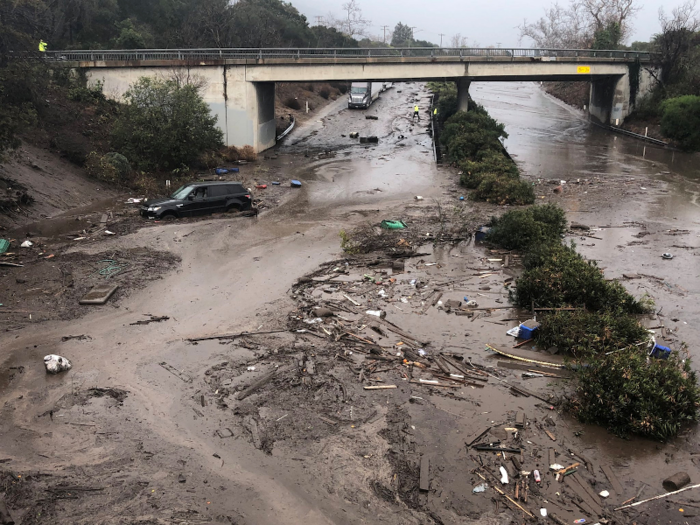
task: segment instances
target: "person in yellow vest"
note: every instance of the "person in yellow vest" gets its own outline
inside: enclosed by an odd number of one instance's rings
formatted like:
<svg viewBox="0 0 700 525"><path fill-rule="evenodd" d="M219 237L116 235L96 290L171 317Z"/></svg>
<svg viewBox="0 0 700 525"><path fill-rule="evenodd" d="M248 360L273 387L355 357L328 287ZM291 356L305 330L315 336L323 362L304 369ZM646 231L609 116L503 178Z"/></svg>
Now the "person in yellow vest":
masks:
<svg viewBox="0 0 700 525"><path fill-rule="evenodd" d="M437 117L438 113L438 111L437 106L434 110L434 116Z"/></svg>
<svg viewBox="0 0 700 525"><path fill-rule="evenodd" d="M42 40L41 39L38 48L39 46L39 51L43 53L47 51L48 44Z"/></svg>
<svg viewBox="0 0 700 525"><path fill-rule="evenodd" d="M413 119L415 120L417 118L420 122L419 108L418 104L417 106L416 104L414 107Z"/></svg>

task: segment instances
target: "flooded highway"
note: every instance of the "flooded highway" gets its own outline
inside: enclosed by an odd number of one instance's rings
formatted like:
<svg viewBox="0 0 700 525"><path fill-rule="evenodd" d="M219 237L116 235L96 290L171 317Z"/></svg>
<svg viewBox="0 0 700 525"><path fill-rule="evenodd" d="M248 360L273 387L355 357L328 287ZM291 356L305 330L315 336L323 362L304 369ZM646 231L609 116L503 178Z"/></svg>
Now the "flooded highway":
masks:
<svg viewBox="0 0 700 525"><path fill-rule="evenodd" d="M53 320L0 334L0 401L2 411L0 455L18 472L42 472L49 479L27 487L25 496L59 523L168 523L509 524L523 517L471 490L478 482L464 441L483 425L510 429L517 410L526 412L531 422L526 460L546 472L547 448L557 448L560 462L571 463L574 452L591 460L594 480L603 465L614 465L628 496L660 494L660 480L676 471L698 472L700 444L695 426L665 446L641 439L621 440L594 426L582 425L534 397L515 397L507 386L521 377L515 369L492 377L484 388L466 387L452 394L413 389L398 376L395 396L363 392L352 371L335 372L300 394L286 383L278 382L264 404L239 400L234 385L276 362L296 368L299 352L317 358L330 353L319 368L343 365L352 355L338 357L337 340L298 334L189 342L185 339L223 333L274 331L305 315L294 290L298 279L341 257L339 231L388 219L417 219L434 214L438 202L451 213L487 217L503 209L461 201L453 168L435 165L427 121L411 122L413 104L427 110L430 97L422 84L397 84L366 111L350 111L341 97L257 163L241 168L241 175L262 182L299 179L303 187L283 193L280 204L254 218L214 219L158 225L71 250L87 256L142 247L179 257L177 269L131 289L120 301L67 320ZM510 133L505 143L542 202L557 202L567 210L568 218L594 227L593 237L571 237L585 256L597 260L609 279L637 273L642 278L623 281L636 297L648 292L657 303L658 323L665 326L664 339L678 352L683 341L700 364L699 292L700 216L700 164L697 156L665 150L602 130L531 83L472 84L471 93ZM506 281L517 271L490 264L486 249L468 242L434 247L428 242L391 284L403 298L386 304L391 322L430 342L429 351L449 351L494 370L499 358L484 350L484 344L512 344L506 330L517 323L507 307ZM498 310L469 319L426 308L414 282L444 290L444 300L471 297ZM92 498L45 503L42 482L103 488ZM570 523L584 514L562 499L550 473L533 495L553 502ZM676 507L662 503L645 508L637 523L689 523ZM330 286L319 276L316 296L344 300L337 286L363 287L364 271L352 270ZM415 458L430 457L432 480L428 493L402 487L401 479L415 480ZM74 367L68 375L47 377L41 359L50 352L70 357ZM528 390L559 394L567 382L541 377L525 381ZM344 384L341 408L329 403L325 390L335 383ZM145 314L170 316L168 322L135 326ZM348 137L352 131L378 138L378 144L361 144ZM93 394L96 387L126 390L126 397ZM352 412L365 407L378 415L355 420ZM42 523L25 508L22 523ZM314 419L320 413L337 418L335 425ZM238 368L219 382L218 376L234 365ZM474 268L494 268L493 273L477 275ZM378 292L371 289L367 301L377 301ZM336 424L348 412L351 424ZM663 252L674 253L673 260L660 259ZM540 431L545 424L557 441ZM65 340L65 336L80 334L87 338Z"/></svg>

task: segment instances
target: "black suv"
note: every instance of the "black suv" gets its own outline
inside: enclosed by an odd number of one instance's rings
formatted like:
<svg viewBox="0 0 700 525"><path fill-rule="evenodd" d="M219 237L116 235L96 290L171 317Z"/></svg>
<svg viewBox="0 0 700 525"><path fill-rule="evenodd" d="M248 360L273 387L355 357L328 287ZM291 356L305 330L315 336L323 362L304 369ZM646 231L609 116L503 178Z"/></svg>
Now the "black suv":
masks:
<svg viewBox="0 0 700 525"><path fill-rule="evenodd" d="M239 182L204 182L189 184L181 187L168 198L144 202L139 212L143 217L159 219L167 219L210 214L219 212L249 210L252 206L252 194Z"/></svg>

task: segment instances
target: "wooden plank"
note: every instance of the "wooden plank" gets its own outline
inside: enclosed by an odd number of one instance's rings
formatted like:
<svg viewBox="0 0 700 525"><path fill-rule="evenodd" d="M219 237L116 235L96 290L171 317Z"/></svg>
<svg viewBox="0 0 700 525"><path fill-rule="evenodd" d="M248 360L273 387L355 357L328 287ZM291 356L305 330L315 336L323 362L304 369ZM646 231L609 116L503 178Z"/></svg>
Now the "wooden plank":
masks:
<svg viewBox="0 0 700 525"><path fill-rule="evenodd" d="M79 305L104 305L119 287L119 285L103 284L95 286L85 295L79 300Z"/></svg>
<svg viewBox="0 0 700 525"><path fill-rule="evenodd" d="M557 368L564 368L564 358L560 356L551 355L519 349L512 349L505 350L497 347L491 344L487 344L486 347L499 354L516 360Z"/></svg>
<svg viewBox="0 0 700 525"><path fill-rule="evenodd" d="M378 390L393 389L397 389L397 385L381 385L379 386L366 386L365 385L364 390Z"/></svg>
<svg viewBox="0 0 700 525"><path fill-rule="evenodd" d="M554 404L550 398L546 398L544 395L535 393L524 388L519 385L511 384L511 389L521 394L522 395L534 397L543 401L549 404Z"/></svg>
<svg viewBox="0 0 700 525"><path fill-rule="evenodd" d="M595 515L598 516L602 515L602 508L595 494L591 495L591 491L585 489L584 482L575 474L566 477L567 486L571 487L574 492L593 510Z"/></svg>
<svg viewBox="0 0 700 525"><path fill-rule="evenodd" d="M524 428L525 424L525 413L521 411L516 412L515 422L515 426L519 428Z"/></svg>
<svg viewBox="0 0 700 525"><path fill-rule="evenodd" d="M548 451L548 467L554 464L555 464L555 451L553 448L549 448Z"/></svg>
<svg viewBox="0 0 700 525"><path fill-rule="evenodd" d="M420 469L420 478L419 487L420 491L427 492L429 489L430 480L429 475L429 467L430 463L428 458L425 455L421 456Z"/></svg>
<svg viewBox="0 0 700 525"><path fill-rule="evenodd" d="M589 514L589 518L596 516L596 511L594 508L594 503L589 501L590 498L583 488L572 480L573 475L568 477L564 478L564 482L565 486L571 490L581 501L581 503L575 503L585 512Z"/></svg>
<svg viewBox="0 0 700 525"><path fill-rule="evenodd" d="M240 392L237 396L237 400L242 400L256 392L258 390L268 382L275 376L279 369L274 369L249 385L246 389Z"/></svg>
<svg viewBox="0 0 700 525"><path fill-rule="evenodd" d="M619 496L623 496L624 491L617 477L612 469L609 465L602 465L601 469L607 478L616 494Z"/></svg>
<svg viewBox="0 0 700 525"><path fill-rule="evenodd" d="M487 433L492 427L490 425L485 427L481 427L477 432L473 434L468 438L467 437L466 443L467 447L469 447Z"/></svg>

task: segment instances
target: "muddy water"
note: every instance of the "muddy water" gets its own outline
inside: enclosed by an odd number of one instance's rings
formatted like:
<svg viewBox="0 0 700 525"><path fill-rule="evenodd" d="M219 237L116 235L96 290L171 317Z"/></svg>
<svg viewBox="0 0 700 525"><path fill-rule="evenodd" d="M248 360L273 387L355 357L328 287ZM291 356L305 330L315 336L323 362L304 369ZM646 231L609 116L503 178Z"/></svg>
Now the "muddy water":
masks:
<svg viewBox="0 0 700 525"><path fill-rule="evenodd" d="M0 335L3 364L27 367L23 374L2 379L1 403L8 407L0 456L15 457L22 468L58 471L73 461L71 453L87 464L105 452L76 426L67 431L41 416L75 386L66 377L79 385L120 386L131 392L124 409L128 417L112 416L120 437L103 446L117 457L134 454L133 470L165 496L161 506L175 503L205 513L244 514L241 523L303 523L409 522L394 505L382 520L374 520L375 508L348 502L344 494L330 491L315 462L321 443L294 452L294 457L262 454L242 438L225 441L214 432L227 425L231 412L198 404L202 373L214 364L243 356L213 341L189 346L182 338L216 333L263 329L282 325L293 304L286 294L295 279L338 255L338 231L371 220L400 217L417 194L428 200L441 196L447 175L435 166L425 125L409 121L414 101L427 108L427 98L417 85L404 85L384 94L368 112L348 111L342 99L326 108L316 121L303 128L256 167L273 181L277 175L301 180L304 185L277 208L248 221L207 220L143 229L132 235L105 240L113 249L143 245L182 256L181 269L117 304L98 309L75 321L42 324L42 330ZM574 192L566 191L558 198L576 220L605 228L579 244L588 256L599 259L613 278L629 271L656 275L665 281L642 279L629 286L635 294L649 291L663 308L667 326L677 326L681 340L699 341L690 321L698 318L695 284L681 272L693 273L698 224L692 192L696 173L675 170L674 166L695 166L690 158L674 156L664 165L661 150L638 151L637 144L590 127L578 115L545 96L533 84L476 84L472 94L506 125L511 136L506 144L528 174L544 178L628 177L629 183L610 186L621 194ZM476 516L491 507L488 498L471 498L471 481L465 472L463 437L478 424L508 421L515 409L527 410L530 417L542 417L536 400L511 397L506 388L496 385L468 392L467 401L424 394L431 404L410 407L418 442L442 468L444 492L430 496L430 506ZM560 418L557 429L558 442L623 468L623 481L634 494L640 480L652 480L655 494L659 474L694 468L686 453L669 465L655 443L617 440L600 430ZM396 322L448 351L462 352L482 363L494 364L498 360L484 352L483 342L506 343L511 314L503 311L489 319L472 322L432 310L425 317L398 311ZM433 252L424 259L442 264L443 270L411 261L412 278L463 280L446 298L477 297L482 305L507 304L502 289L504 275L476 279L469 267L484 264L482 251L467 245ZM53 351L71 357L74 367L69 376L46 378L40 357ZM171 316L171 321L145 326L131 325L146 313ZM361 145L347 136L352 130L379 137L378 145ZM187 384L158 365L163 361L197 379ZM105 425L105 411L94 410L82 424ZM551 388L549 379L534 379L526 385L535 391ZM86 333L92 340L60 343L62 335ZM176 478L186 461L189 472L185 492ZM158 452L150 463L138 460L142 447ZM680 254L671 261L660 261L658 253L672 249ZM37 462L34 451L54 449L47 461ZM644 222L649 235L634 237L645 228L627 221ZM690 230L687 234L667 235L673 228ZM365 120L365 114L378 115L378 120ZM37 434L27 438L27 427ZM696 444L694 433L686 437Z"/></svg>

